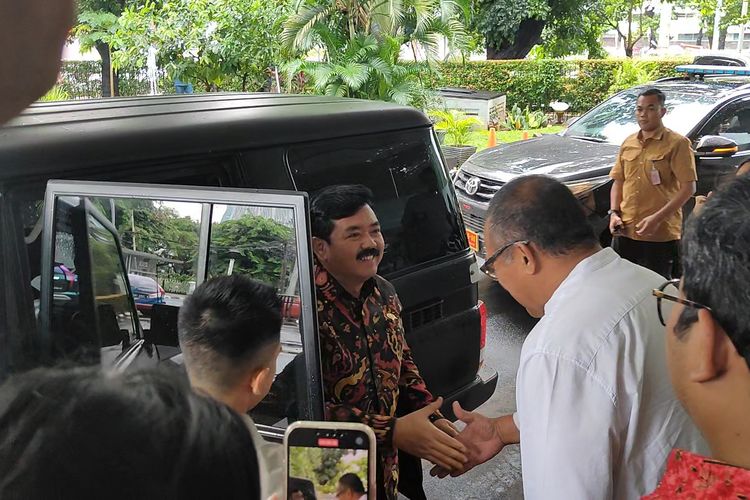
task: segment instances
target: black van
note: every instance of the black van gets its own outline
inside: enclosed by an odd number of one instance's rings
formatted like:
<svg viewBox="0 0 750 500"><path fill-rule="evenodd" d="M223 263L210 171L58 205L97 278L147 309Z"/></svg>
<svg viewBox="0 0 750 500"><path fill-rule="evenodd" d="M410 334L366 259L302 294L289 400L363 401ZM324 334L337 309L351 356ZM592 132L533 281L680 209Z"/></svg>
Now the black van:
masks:
<svg viewBox="0 0 750 500"><path fill-rule="evenodd" d="M290 373L294 384L252 414L269 438L278 438L291 419L322 419L323 411L306 194L335 183L360 183L371 187L387 247L379 272L395 284L404 307L403 321L414 356L432 392L445 397L447 414L454 399L473 409L491 397L497 381L496 371L482 365L485 319L477 288L478 270L463 229L461 215L429 120L418 110L386 103L326 97L264 94L207 94L113 99L36 104L0 130L0 378L33 365L71 360L114 368L181 365L175 324L181 300L207 277L241 272L273 284L285 297L284 349L276 373ZM134 296L127 275L151 276L165 289L156 298Z"/></svg>

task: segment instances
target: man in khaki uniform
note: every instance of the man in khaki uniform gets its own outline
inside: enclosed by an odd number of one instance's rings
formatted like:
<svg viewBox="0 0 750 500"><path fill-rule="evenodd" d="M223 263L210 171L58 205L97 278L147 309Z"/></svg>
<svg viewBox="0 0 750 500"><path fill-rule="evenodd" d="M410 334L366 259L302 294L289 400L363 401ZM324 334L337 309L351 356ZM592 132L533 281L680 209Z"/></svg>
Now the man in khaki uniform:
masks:
<svg viewBox="0 0 750 500"><path fill-rule="evenodd" d="M678 257L678 246L681 233L683 204L695 193L697 176L690 141L685 137L663 126L662 119L666 112L664 93L652 87L639 95L635 113L641 131L628 137L622 144L610 176L614 181L611 191L610 230L614 237L612 247L624 258L654 271L670 279L673 265Z"/></svg>

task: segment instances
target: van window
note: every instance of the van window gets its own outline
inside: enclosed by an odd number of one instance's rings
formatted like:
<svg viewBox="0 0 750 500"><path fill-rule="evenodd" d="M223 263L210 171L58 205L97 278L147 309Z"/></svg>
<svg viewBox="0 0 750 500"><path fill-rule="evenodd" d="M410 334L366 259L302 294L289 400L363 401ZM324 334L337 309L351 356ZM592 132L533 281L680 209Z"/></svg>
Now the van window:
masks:
<svg viewBox="0 0 750 500"><path fill-rule="evenodd" d="M124 266L120 254L116 230L97 209L87 199L76 197L58 198L55 214L54 254L52 264L52 289L50 326L52 333L52 349L55 357L72 360L83 363L97 363L101 361L105 366L112 365L114 361L138 336L133 305L130 300Z"/></svg>
<svg viewBox="0 0 750 500"><path fill-rule="evenodd" d="M362 184L370 188L374 195L374 209L380 222L386 244L386 250L380 266L380 274L392 275L408 268L463 251L467 248L466 236L462 228L456 200L442 166L440 157L429 129L412 130L346 138L293 147L288 151L288 162L298 190L312 193L333 184Z"/></svg>
<svg viewBox="0 0 750 500"><path fill-rule="evenodd" d="M282 298L283 323L281 333L282 350L277 362L275 390L251 413L257 423L279 427L297 419L315 417L310 410L310 371L303 340L300 257L298 250L297 214L294 207L269 204L241 204L217 203L198 197L202 202L177 201L175 197L190 198L191 189L172 188L176 194L168 201L156 199L97 196L61 196L57 198L55 248L52 282L54 294L51 310L54 338L68 346L69 350L87 348L88 361L110 367L117 362L130 363L137 367L160 365L173 368L185 365L178 341L177 322L180 308L202 279L233 274L243 274L274 287ZM141 350L134 340L145 339L147 347ZM201 230L208 212L210 229ZM317 366L317 355L314 349L312 366ZM302 268L310 275L309 261ZM80 338L94 332L97 338ZM248 334L252 336L252 325L248 325Z"/></svg>

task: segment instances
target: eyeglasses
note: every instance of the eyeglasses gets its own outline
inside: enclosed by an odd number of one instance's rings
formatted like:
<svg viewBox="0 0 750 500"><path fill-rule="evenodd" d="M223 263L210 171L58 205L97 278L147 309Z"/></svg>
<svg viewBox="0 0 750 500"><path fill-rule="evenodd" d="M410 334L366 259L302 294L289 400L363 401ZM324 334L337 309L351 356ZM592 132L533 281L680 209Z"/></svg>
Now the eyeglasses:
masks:
<svg viewBox="0 0 750 500"><path fill-rule="evenodd" d="M665 293L664 290L670 285L679 289L680 282L679 278L678 279L670 280L661 285L658 289L653 289L652 293L657 299L657 307L658 315L662 325L666 326L666 316L662 310L662 299L664 299L697 309L704 309L711 311L709 307L690 300L681 298L676 296Z"/></svg>
<svg viewBox="0 0 750 500"><path fill-rule="evenodd" d="M514 245L518 244L522 244L526 245L529 244L529 240L518 240L508 243L501 247L489 257L485 261L480 270L488 276L493 279L497 278L494 268L494 263L497 258L507 249Z"/></svg>

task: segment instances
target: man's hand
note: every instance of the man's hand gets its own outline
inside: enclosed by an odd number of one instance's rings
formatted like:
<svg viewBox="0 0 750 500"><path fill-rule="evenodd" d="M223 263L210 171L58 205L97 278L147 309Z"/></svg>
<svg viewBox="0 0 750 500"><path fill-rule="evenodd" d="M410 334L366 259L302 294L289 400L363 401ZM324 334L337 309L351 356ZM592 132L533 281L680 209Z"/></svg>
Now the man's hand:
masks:
<svg viewBox="0 0 750 500"><path fill-rule="evenodd" d="M638 236L648 236L653 234L658 228L662 224L663 220L658 213L649 216L640 221L635 227L636 231L635 231Z"/></svg>
<svg viewBox="0 0 750 500"><path fill-rule="evenodd" d="M0 125L12 117L48 91L54 84L60 67L61 53L66 38L74 20L74 0L0 0L0 45L5 50L0 60Z"/></svg>
<svg viewBox="0 0 750 500"><path fill-rule="evenodd" d="M465 455L466 451L465 446L445 432L437 427L438 421L434 424L429 420L429 416L440 409L442 402L441 396L432 403L421 409L398 419L394 429L394 443L396 447L413 455L430 461L449 471L462 470L467 459Z"/></svg>
<svg viewBox="0 0 750 500"><path fill-rule="evenodd" d="M692 213L697 214L701 212L705 204L711 196L713 192L709 192L707 196L699 195L695 196L695 204Z"/></svg>
<svg viewBox="0 0 750 500"><path fill-rule="evenodd" d="M454 411L456 416L467 425L457 438L466 446L468 462L464 465L463 469L450 471L445 468L435 467L430 471L430 475L444 478L450 473L453 477L461 475L476 466L489 460L498 454L506 444L501 437L495 420L486 417L480 414L463 410L458 402L454 402Z"/></svg>
<svg viewBox="0 0 750 500"><path fill-rule="evenodd" d="M452 422L444 418L435 421L434 424L437 428L441 430L451 437L456 439L459 435L459 430L454 426Z"/></svg>
<svg viewBox="0 0 750 500"><path fill-rule="evenodd" d="M615 213L610 214L609 227L610 232L614 235L618 233L622 230L623 224L621 217Z"/></svg>

